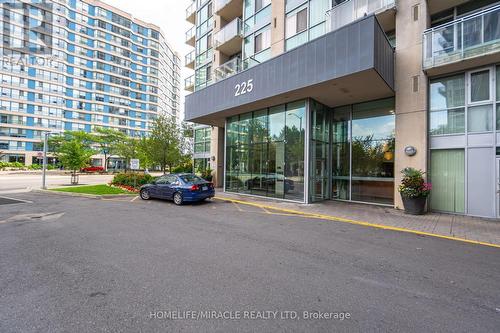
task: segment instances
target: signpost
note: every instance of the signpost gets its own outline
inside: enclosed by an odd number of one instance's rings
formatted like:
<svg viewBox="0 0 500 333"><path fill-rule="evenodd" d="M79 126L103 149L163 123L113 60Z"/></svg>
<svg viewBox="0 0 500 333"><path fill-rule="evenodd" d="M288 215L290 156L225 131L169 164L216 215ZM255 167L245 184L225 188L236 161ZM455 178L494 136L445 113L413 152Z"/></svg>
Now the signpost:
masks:
<svg viewBox="0 0 500 333"><path fill-rule="evenodd" d="M140 166L140 160L138 159L131 159L130 162L130 169L133 170L139 170ZM135 173L134 175L134 187L135 189L137 185L136 183L136 179L137 175Z"/></svg>
<svg viewBox="0 0 500 333"><path fill-rule="evenodd" d="M133 170L139 170L140 166L140 160L138 159L131 159L130 162L130 169Z"/></svg>

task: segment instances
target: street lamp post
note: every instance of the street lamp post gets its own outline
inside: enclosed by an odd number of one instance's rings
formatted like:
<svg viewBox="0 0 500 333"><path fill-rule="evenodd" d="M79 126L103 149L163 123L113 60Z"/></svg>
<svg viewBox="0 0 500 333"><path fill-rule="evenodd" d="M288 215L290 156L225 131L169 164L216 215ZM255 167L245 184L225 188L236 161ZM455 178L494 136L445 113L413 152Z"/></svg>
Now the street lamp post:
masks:
<svg viewBox="0 0 500 333"><path fill-rule="evenodd" d="M44 132L44 136L43 153L43 159L42 178L42 189L47 189L46 182L46 177L47 161L48 143L48 139L51 134L54 134L50 132Z"/></svg>

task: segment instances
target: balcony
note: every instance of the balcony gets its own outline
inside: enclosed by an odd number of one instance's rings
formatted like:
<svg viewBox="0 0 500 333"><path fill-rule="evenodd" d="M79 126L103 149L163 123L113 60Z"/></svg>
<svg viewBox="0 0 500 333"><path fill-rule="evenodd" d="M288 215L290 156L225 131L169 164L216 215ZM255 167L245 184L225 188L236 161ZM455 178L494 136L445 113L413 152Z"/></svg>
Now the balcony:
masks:
<svg viewBox="0 0 500 333"><path fill-rule="evenodd" d="M436 75L445 73L484 65L500 61L500 5L495 6L431 29L427 30L423 33L423 69L430 75Z"/></svg>
<svg viewBox="0 0 500 333"><path fill-rule="evenodd" d="M196 76L192 75L185 79L185 90L188 91L193 92L194 90L195 77Z"/></svg>
<svg viewBox="0 0 500 333"><path fill-rule="evenodd" d="M232 59L218 67L214 71L214 80L210 83L215 83L237 74L244 70L248 69L260 63L254 59L250 57L242 61L239 56Z"/></svg>
<svg viewBox="0 0 500 333"><path fill-rule="evenodd" d="M239 17L229 23L216 33L213 38L214 42L215 49L229 56L237 53L241 52L243 35L242 25L242 21Z"/></svg>
<svg viewBox="0 0 500 333"><path fill-rule="evenodd" d="M395 18L396 0L348 0L334 7L326 13L327 17L327 31L334 31L350 23L372 14L375 14L384 31L389 31L395 29Z"/></svg>
<svg viewBox="0 0 500 333"><path fill-rule="evenodd" d="M235 57L222 65L218 67L214 70L214 81L217 82L236 74L242 71L243 69L243 63L240 57Z"/></svg>
<svg viewBox="0 0 500 333"><path fill-rule="evenodd" d="M185 67L192 69L194 69L195 57L195 50L193 50L185 56Z"/></svg>
<svg viewBox="0 0 500 333"><path fill-rule="evenodd" d="M195 27L191 27L185 34L185 40L186 44L187 44L194 47L195 45Z"/></svg>
<svg viewBox="0 0 500 333"><path fill-rule="evenodd" d="M215 13L220 16L226 21L230 21L236 18L241 16L243 12L243 0L215 0Z"/></svg>
<svg viewBox="0 0 500 333"><path fill-rule="evenodd" d="M196 1L193 1L186 9L186 20L191 23L194 24L195 24L196 10Z"/></svg>

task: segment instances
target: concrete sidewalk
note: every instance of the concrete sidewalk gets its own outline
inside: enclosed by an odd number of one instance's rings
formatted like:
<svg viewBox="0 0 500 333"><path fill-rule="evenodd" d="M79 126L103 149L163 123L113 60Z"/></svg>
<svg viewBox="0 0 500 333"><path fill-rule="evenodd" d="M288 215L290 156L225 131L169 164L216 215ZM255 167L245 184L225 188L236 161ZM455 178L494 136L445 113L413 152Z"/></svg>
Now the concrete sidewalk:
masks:
<svg viewBox="0 0 500 333"><path fill-rule="evenodd" d="M239 201L250 204L262 206L266 209L273 209L291 212L295 212L305 215L311 214L311 217L332 220L381 228L387 227L387 229L433 235L445 238L457 238L475 242L492 244L500 246L500 220L439 213L430 213L420 216L407 215L402 211L387 207L363 204L334 201L326 201L308 205L257 197L226 193L220 191L216 192L216 198L224 200Z"/></svg>

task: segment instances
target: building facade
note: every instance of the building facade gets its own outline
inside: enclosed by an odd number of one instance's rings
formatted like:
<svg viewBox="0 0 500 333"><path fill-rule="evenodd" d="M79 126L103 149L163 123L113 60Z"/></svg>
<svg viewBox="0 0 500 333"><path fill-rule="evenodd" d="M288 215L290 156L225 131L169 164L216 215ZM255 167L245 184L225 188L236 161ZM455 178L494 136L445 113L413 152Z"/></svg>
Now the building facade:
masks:
<svg viewBox="0 0 500 333"><path fill-rule="evenodd" d="M0 111L0 161L21 162L27 165L42 162L37 156L43 148L43 133L77 130L92 132L96 126L113 128L133 137L147 136L152 122L160 114L179 116L180 58L167 43L163 32L155 25L144 22L121 10L96 0L62 0L58 1L22 1L2 2L0 20L2 40L0 47L2 53ZM104 156L96 155L92 161L93 165L103 166ZM110 159L114 166L119 168L120 159Z"/></svg>
<svg viewBox="0 0 500 333"><path fill-rule="evenodd" d="M217 181L226 191L308 203L326 200L340 200L403 207L398 191L403 167L413 167L424 171L433 188L428 204L429 210L495 218L499 217L500 129L500 58L500 1L485 0L220 0L200 1L191 5L197 8L186 13L188 21L201 22L198 16L211 15L205 30L195 28L194 39L197 43L206 31L212 40L195 49L194 59L210 45L211 60L194 64L195 74L185 106L186 120L212 126L211 161L218 175ZM208 5L211 9L200 13Z"/></svg>

